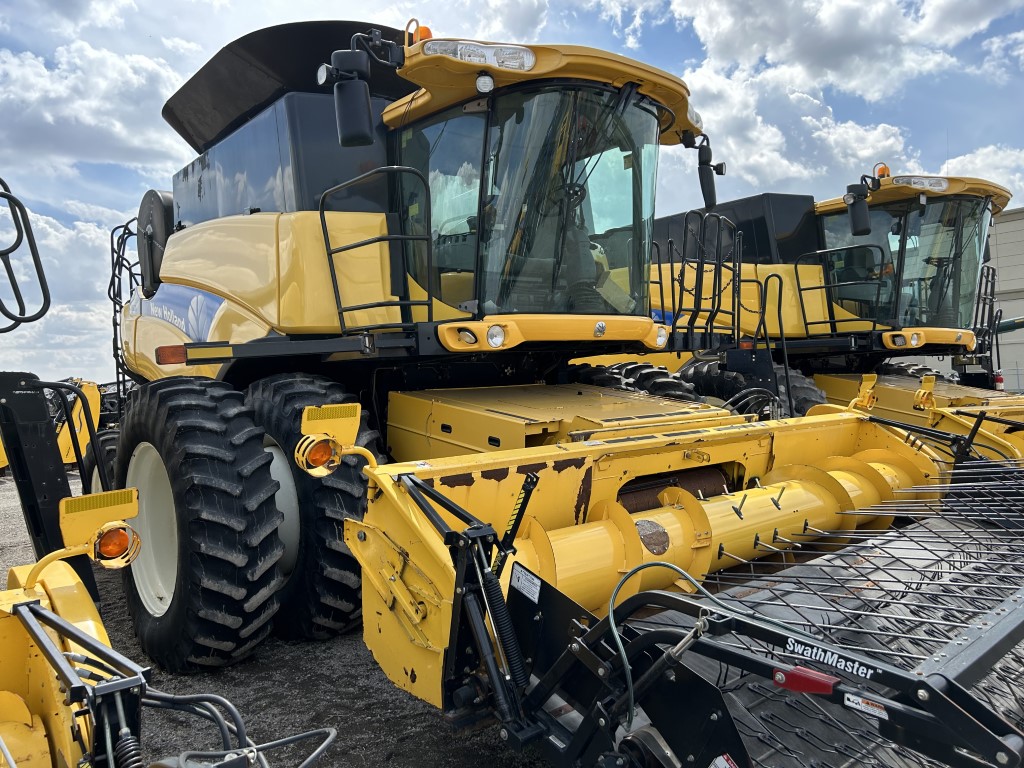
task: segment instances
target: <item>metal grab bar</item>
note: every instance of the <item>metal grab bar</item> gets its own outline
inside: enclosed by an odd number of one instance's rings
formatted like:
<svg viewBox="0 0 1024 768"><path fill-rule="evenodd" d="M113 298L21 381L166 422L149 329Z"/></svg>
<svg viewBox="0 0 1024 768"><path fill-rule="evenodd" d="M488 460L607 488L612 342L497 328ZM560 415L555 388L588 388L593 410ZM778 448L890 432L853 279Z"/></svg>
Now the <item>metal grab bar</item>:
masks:
<svg viewBox="0 0 1024 768"><path fill-rule="evenodd" d="M5 248L0 248L0 258L7 276L17 307L16 311L10 308L0 298L0 314L10 321L8 325L0 326L0 333L5 333L13 330L22 324L36 321L45 315L50 306L50 292L39 253L26 208L18 198L11 193L10 188L4 180L0 178L0 198L6 201L15 229L15 238L13 243ZM27 305L12 262L12 257L22 245L27 242L41 297L40 307L32 312L28 311Z"/></svg>

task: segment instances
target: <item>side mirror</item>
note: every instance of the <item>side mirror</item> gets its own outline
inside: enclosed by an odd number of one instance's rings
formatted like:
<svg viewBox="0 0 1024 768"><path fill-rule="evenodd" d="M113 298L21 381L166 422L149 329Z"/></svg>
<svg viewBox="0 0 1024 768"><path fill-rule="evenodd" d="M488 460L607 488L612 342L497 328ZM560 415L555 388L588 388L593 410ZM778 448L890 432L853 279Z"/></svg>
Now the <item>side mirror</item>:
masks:
<svg viewBox="0 0 1024 768"><path fill-rule="evenodd" d="M317 72L317 80L320 85L333 84L339 141L342 147L368 146L375 142L368 83L370 68L370 55L364 50L343 50L333 52L330 65L322 65Z"/></svg>
<svg viewBox="0 0 1024 768"><path fill-rule="evenodd" d="M855 237L867 235L871 233L870 215L867 201L868 187L864 184L855 184L847 186L847 192L843 198L848 210L850 221L851 235Z"/></svg>
<svg viewBox="0 0 1024 768"><path fill-rule="evenodd" d="M725 175L726 166L724 162L712 166L712 150L706 136L703 141L698 147L698 175L705 209L709 211L713 210L717 204L717 196L714 175Z"/></svg>

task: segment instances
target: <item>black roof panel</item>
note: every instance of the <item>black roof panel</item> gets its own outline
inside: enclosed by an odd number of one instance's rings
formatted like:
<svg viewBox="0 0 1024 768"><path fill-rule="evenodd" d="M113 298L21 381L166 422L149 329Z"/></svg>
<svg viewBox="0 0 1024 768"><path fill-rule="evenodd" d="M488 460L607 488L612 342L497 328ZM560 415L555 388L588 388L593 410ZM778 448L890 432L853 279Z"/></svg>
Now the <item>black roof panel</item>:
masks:
<svg viewBox="0 0 1024 768"><path fill-rule="evenodd" d="M316 84L315 73L320 64L329 62L333 51L349 48L352 34L368 32L372 28L379 29L385 39L401 43L404 37L403 31L369 23L349 21L313 21L291 23L270 27L250 33L224 47L169 98L162 111L163 118L198 152L203 152L288 92L329 92ZM416 86L400 77L392 69L372 64L370 93L394 100L415 90Z"/></svg>

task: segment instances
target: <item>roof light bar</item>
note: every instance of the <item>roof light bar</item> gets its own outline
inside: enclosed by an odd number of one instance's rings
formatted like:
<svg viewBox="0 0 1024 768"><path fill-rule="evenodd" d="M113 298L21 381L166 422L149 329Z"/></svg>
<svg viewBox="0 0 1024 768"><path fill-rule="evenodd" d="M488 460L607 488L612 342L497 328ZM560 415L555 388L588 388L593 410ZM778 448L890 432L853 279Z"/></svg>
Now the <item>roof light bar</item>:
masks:
<svg viewBox="0 0 1024 768"><path fill-rule="evenodd" d="M938 177L908 176L899 176L893 178L893 185L903 185L928 191L937 192L944 192L948 190L949 184L947 179Z"/></svg>
<svg viewBox="0 0 1024 768"><path fill-rule="evenodd" d="M474 42L451 40L430 40L424 43L423 51L424 55L441 55L477 65L489 65L502 69L522 71L530 71L536 63L536 56L528 47L507 45L488 45Z"/></svg>

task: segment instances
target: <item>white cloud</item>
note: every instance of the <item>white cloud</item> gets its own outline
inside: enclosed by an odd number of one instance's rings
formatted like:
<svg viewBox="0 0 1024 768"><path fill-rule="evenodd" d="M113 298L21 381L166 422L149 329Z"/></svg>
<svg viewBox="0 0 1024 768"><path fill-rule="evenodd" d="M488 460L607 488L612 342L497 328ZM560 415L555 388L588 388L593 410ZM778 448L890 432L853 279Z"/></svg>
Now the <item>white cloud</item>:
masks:
<svg viewBox="0 0 1024 768"><path fill-rule="evenodd" d="M170 51L179 55L186 54L200 54L202 51L202 46L195 42L189 41L176 37L161 37L161 43Z"/></svg>
<svg viewBox="0 0 1024 768"><path fill-rule="evenodd" d="M1015 9L1024 8L1024 0L1001 0L997 3L990 0L923 0L917 13L911 13L912 24L908 25L908 36L925 44L952 47L988 29L994 21L1007 15Z"/></svg>
<svg viewBox="0 0 1024 768"><path fill-rule="evenodd" d="M994 37L983 42L983 47L987 54L979 70L981 74L994 78L999 82L1006 82L1010 77L1015 67L1017 72L1024 71L1024 30L1008 34Z"/></svg>
<svg viewBox="0 0 1024 768"><path fill-rule="evenodd" d="M948 160L939 172L950 175L969 176L991 180L1009 189L1011 193L1020 196L1024 195L1024 149L998 145L987 145ZM1019 199L1014 205L1021 204Z"/></svg>
<svg viewBox="0 0 1024 768"><path fill-rule="evenodd" d="M478 14L483 10L474 36L478 39L493 40L501 42L531 42L537 40L539 32L545 27L548 11L548 0L485 0L484 4L457 3L469 14ZM448 35L443 28L433 27L435 34L442 36Z"/></svg>

